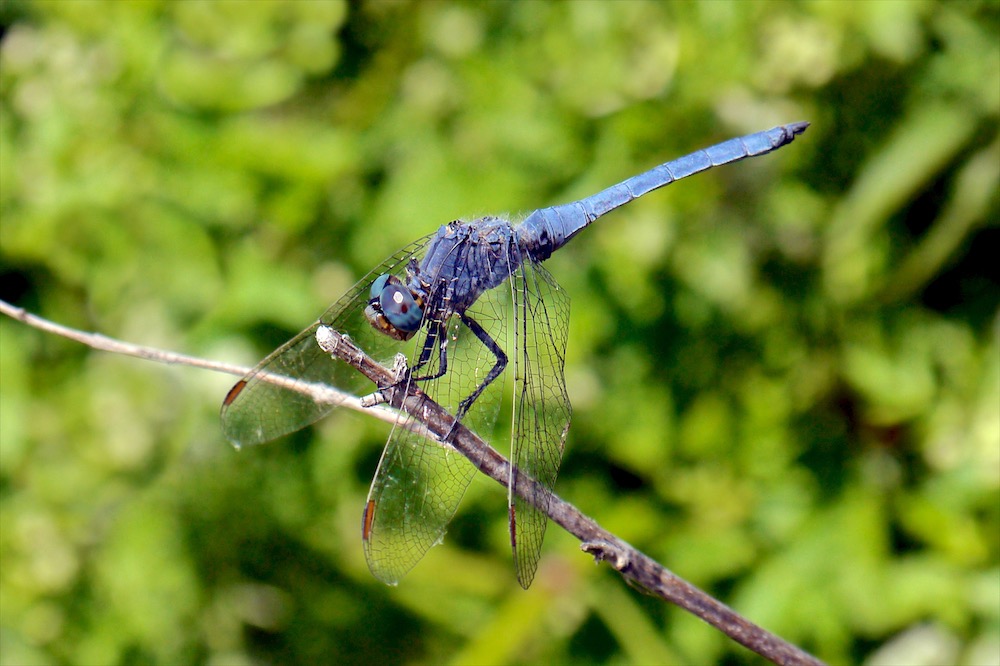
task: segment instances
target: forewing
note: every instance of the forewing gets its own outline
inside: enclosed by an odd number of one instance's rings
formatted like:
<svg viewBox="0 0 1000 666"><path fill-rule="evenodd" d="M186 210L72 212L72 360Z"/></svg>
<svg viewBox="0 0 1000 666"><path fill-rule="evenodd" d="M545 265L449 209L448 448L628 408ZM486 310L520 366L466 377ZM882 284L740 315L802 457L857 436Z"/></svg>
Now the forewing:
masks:
<svg viewBox="0 0 1000 666"><path fill-rule="evenodd" d="M410 257L419 256L431 235L413 243L390 257L363 278L321 316L319 320L273 352L232 388L224 401L221 412L224 434L237 446L259 444L298 430L322 418L343 400L343 393L357 395L372 391L371 383L355 369L323 352L316 343L315 333L319 325L326 325L350 336L354 342L376 360L384 361L403 348L400 343L372 329L364 315L371 284L382 273L394 274L405 281L405 269ZM322 391L325 386L339 391Z"/></svg>
<svg viewBox="0 0 1000 666"><path fill-rule="evenodd" d="M515 467L535 480L541 488L552 490L556 482L571 417L571 408L565 384L564 371L569 315L569 297L542 266L527 259L511 280L515 311L514 390L514 428L511 460ZM535 575L547 524L548 497L525 487L533 501L527 502L518 495L519 489L512 477L509 498L511 510L511 540L518 581L526 589Z"/></svg>
<svg viewBox="0 0 1000 666"><path fill-rule="evenodd" d="M394 427L373 481L363 519L363 536L366 558L373 576L389 584L395 584L423 557L427 550L441 541L476 470L470 462L448 445L425 437L404 424ZM463 399L473 392L497 360L481 341L455 315L447 323L447 372L437 379L417 382L425 394L454 415ZM503 285L483 294L465 313L480 323L501 347L505 347L510 306L510 291ZM466 414L462 423L485 438L490 438L501 402L505 372L483 392ZM439 371L441 340L434 340L429 363L413 372L416 377L436 375ZM416 367L422 347L418 345L411 361L411 368Z"/></svg>

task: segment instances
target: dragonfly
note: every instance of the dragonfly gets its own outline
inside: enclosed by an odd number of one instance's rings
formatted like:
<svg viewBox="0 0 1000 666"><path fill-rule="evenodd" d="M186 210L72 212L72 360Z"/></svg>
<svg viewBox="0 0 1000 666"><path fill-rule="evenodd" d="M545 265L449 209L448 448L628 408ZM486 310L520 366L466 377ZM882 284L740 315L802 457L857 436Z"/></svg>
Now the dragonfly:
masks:
<svg viewBox="0 0 1000 666"><path fill-rule="evenodd" d="M385 362L403 352L409 360L399 382L412 382L468 428L486 438L494 426L503 398L508 394L512 407L511 464L551 492L560 468L572 411L564 377L570 299L541 263L598 218L654 190L707 169L776 151L807 129L808 122L798 122L731 139L668 162L581 200L531 211L518 225L498 216L450 222L387 258L323 313L316 322L270 354L229 391L220 410L224 433L237 447L260 444L298 430L319 420L338 405L339 397L321 399L301 386L331 386L344 395L370 394L370 382L351 366L328 355L316 342L316 332L322 325L346 335L372 358ZM382 452L362 516L362 539L367 563L375 578L394 586L442 537L477 469L451 447L405 421L414 417L401 413ZM547 522L545 497L522 498L513 473L508 484L509 531L518 583L527 590L536 572Z"/></svg>

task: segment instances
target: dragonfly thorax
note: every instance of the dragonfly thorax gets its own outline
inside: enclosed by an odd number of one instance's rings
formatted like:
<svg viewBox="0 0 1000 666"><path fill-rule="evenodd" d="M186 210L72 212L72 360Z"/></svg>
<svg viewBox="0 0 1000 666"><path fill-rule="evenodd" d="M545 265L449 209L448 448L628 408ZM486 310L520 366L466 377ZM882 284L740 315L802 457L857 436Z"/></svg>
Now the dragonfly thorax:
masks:
<svg viewBox="0 0 1000 666"><path fill-rule="evenodd" d="M426 286L428 316L443 319L452 314L460 314L473 305L483 293L502 284L518 269L522 257L515 232L507 220L490 215L469 222L455 221L441 227L428 245L426 253L415 274L419 284Z"/></svg>

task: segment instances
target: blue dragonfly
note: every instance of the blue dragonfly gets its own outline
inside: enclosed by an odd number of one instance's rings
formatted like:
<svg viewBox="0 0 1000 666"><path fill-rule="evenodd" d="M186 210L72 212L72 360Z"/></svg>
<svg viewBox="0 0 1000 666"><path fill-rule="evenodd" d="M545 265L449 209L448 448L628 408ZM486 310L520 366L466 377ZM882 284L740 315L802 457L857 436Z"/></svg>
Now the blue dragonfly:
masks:
<svg viewBox="0 0 1000 666"><path fill-rule="evenodd" d="M402 351L411 359L399 382L413 382L472 431L488 438L495 422L504 392L511 389L513 412L511 463L550 491L555 486L572 412L563 376L570 300L541 263L599 217L653 190L709 168L769 153L787 144L809 126L803 121L735 138L663 164L577 202L534 210L518 225L496 216L451 222L397 252L374 269L320 316L319 320L269 355L229 391L221 410L224 433L237 446L259 444L301 429L328 414L338 403L338 398L319 399L301 386L328 386L356 396L370 392L369 381L347 364L331 358L315 341L316 330L323 325L347 335L372 358L385 362ZM430 439L425 430L408 425L403 414L389 436L370 489L362 520L362 537L368 566L376 578L394 586L442 537L476 471L472 464L445 443ZM510 480L508 491L510 537L518 582L527 589L535 574L547 521L544 497L525 502Z"/></svg>

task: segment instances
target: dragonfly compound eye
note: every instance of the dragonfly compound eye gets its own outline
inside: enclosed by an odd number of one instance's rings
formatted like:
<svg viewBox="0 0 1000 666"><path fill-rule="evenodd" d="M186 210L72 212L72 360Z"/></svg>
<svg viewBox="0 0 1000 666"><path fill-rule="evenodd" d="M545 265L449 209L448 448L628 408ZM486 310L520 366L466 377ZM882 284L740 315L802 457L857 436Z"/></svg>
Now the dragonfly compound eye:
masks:
<svg viewBox="0 0 1000 666"><path fill-rule="evenodd" d="M375 329L395 339L403 341L412 337L420 327L423 311L421 305L399 278L384 273L373 282L370 292L370 298L364 314Z"/></svg>

